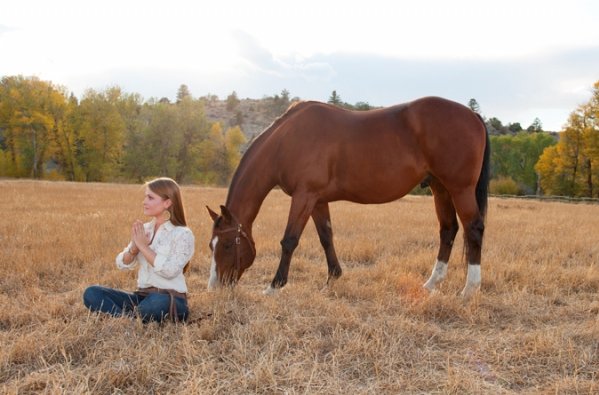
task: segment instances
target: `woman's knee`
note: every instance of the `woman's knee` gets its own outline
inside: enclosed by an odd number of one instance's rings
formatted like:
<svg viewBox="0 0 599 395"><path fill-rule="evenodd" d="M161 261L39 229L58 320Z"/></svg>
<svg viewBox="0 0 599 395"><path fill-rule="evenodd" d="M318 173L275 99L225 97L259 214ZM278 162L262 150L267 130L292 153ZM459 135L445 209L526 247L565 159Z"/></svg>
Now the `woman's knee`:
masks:
<svg viewBox="0 0 599 395"><path fill-rule="evenodd" d="M101 286L94 285L89 287L84 291L83 296L83 301L85 306L90 309L94 310L98 310L103 300L104 290Z"/></svg>

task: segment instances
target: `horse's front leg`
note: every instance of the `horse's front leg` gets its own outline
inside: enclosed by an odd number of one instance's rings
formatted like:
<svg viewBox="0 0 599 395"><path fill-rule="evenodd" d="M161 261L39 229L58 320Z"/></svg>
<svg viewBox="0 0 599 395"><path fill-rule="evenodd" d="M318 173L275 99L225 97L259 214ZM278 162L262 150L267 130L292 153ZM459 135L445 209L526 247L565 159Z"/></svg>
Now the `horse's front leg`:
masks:
<svg viewBox="0 0 599 395"><path fill-rule="evenodd" d="M304 193L293 195L287 225L283 239L281 240L282 252L278 269L270 285L264 292L266 294L272 294L278 289L284 286L287 282L290 263L294 251L299 243L299 239L312 212L317 199L313 197Z"/></svg>
<svg viewBox="0 0 599 395"><path fill-rule="evenodd" d="M329 207L328 203L324 202L315 205L312 215L319 237L322 246L325 252L328 268L328 272L327 285L332 280L339 278L342 274L342 270L339 264L333 242L333 235Z"/></svg>

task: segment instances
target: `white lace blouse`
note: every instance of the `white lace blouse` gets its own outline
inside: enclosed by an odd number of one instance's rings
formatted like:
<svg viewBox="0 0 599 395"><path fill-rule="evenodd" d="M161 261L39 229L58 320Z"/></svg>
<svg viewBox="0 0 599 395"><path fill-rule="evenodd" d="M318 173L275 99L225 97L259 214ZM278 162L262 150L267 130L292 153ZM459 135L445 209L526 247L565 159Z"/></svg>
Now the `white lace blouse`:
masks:
<svg viewBox="0 0 599 395"><path fill-rule="evenodd" d="M169 220L159 227L155 236L153 236L155 220L144 224L145 233L152 242L149 247L156 253L154 265L150 265L142 253L138 254L130 264L125 264L123 258L128 249L132 247L132 242L116 257L116 264L119 269L126 270L132 270L139 264L137 284L139 288L155 287L165 289L172 289L183 294L188 291L183 273L183 269L193 256L194 252L194 235L188 227L173 225Z"/></svg>

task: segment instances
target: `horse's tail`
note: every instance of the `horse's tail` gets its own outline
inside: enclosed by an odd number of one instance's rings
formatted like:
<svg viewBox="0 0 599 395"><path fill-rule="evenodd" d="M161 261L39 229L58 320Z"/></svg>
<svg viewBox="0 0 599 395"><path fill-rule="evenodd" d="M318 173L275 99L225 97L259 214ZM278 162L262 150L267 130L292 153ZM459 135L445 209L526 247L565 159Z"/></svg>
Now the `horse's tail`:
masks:
<svg viewBox="0 0 599 395"><path fill-rule="evenodd" d="M488 193L490 177L490 142L488 130L484 121L481 116L477 114L485 129L485 147L482 166L479 178L476 187L476 198L481 216L484 219L486 215L488 200Z"/></svg>

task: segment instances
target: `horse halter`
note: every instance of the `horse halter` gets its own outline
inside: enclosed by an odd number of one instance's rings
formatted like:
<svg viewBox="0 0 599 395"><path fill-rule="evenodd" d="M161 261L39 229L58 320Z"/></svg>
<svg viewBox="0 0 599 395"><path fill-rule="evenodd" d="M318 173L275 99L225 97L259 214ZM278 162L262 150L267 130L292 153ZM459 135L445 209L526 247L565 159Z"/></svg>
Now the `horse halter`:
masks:
<svg viewBox="0 0 599 395"><path fill-rule="evenodd" d="M253 240L249 236L242 228L242 224L238 221L232 216L233 221L238 224L232 226L232 227L221 230L215 230L214 233L217 236L227 233L233 232L237 232L235 239L236 270L239 272L241 268L241 255L240 250L241 240L242 236L248 243L255 257L256 253L255 246Z"/></svg>

